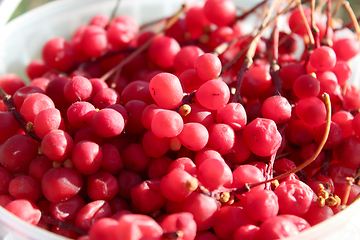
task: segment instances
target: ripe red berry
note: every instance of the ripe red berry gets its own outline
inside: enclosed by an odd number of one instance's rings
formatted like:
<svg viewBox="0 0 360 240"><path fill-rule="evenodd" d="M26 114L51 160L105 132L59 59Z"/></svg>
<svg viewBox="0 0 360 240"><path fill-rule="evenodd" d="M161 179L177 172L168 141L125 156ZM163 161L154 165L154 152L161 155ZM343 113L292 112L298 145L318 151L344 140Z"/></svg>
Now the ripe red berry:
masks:
<svg viewBox="0 0 360 240"><path fill-rule="evenodd" d="M274 121L270 119L262 118L257 118L251 122L244 128L243 133L243 138L245 143L250 150L254 153L260 156L270 156L276 152L280 146L282 138L280 134Z"/></svg>

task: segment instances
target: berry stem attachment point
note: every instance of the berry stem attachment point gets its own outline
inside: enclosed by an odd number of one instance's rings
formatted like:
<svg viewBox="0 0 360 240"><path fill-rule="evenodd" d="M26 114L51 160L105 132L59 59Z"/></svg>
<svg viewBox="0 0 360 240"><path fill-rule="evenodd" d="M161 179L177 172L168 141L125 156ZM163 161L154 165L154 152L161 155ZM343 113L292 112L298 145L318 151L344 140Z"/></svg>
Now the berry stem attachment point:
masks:
<svg viewBox="0 0 360 240"><path fill-rule="evenodd" d="M350 177L347 177L346 179L348 184L347 185L345 190L345 194L341 202L342 202L342 206L341 204L342 209L345 209L347 205L351 189L351 185L352 186L354 182L354 178Z"/></svg>
<svg viewBox="0 0 360 240"><path fill-rule="evenodd" d="M184 96L181 104L177 109L178 113L180 111L181 107L185 105L189 105L190 109L191 112L191 106L188 104L191 104L193 101L195 97L196 91L196 90Z"/></svg>
<svg viewBox="0 0 360 240"><path fill-rule="evenodd" d="M265 175L265 179L272 179L273 177L273 167L276 157L276 153L272 154L274 155L271 155L269 162L266 169ZM271 186L270 182L268 182L265 186L266 189L270 190Z"/></svg>

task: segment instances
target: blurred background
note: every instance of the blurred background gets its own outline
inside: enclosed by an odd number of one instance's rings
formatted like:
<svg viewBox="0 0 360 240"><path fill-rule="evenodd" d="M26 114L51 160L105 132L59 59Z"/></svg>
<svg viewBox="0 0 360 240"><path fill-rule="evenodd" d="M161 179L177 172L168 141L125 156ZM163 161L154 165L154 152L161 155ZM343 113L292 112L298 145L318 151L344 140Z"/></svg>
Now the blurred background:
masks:
<svg viewBox="0 0 360 240"><path fill-rule="evenodd" d="M11 18L11 19L16 17L29 10L43 4L55 0L22 0L18 7L15 11ZM360 0L351 0L347 1L349 2L355 13L357 17L360 17ZM350 19L346 11L341 7L340 8L338 12L337 17L341 18L345 23L349 23ZM318 0L317 3L326 1L327 0L320 1L322 0ZM336 0L333 0L333 4L335 4Z"/></svg>
<svg viewBox="0 0 360 240"><path fill-rule="evenodd" d="M43 4L55 0L22 0L18 7L15 11L11 18L11 19L16 17L29 10ZM360 1L358 0L350 0L347 2L349 2L355 13L357 17L360 17ZM346 23L350 21L350 19L347 13L344 9L340 7L339 11L337 16L345 21ZM335 4L336 0L333 0L333 4ZM322 2L324 1L319 0L316 2Z"/></svg>
<svg viewBox="0 0 360 240"><path fill-rule="evenodd" d="M51 1L56 1L54 0L22 0L21 2L10 19L12 19L20 15L25 12L30 10L36 7ZM341 6L338 11L336 16L341 19L342 19L344 23L349 23L350 19L348 14ZM360 16L360 0L348 0L357 17L359 18ZM320 2L325 2L328 0L320 0L316 1L317 5ZM333 5L335 5L337 1L338 0L333 0ZM0 2L3 1L5 0L0 0ZM60 1L62 0L57 0Z"/></svg>
<svg viewBox="0 0 360 240"><path fill-rule="evenodd" d="M32 9L36 7L52 1L56 1L56 0L7 0L10 1L21 1L17 8L15 10L13 14L12 16L11 14L10 20ZM336 16L337 18L342 20L343 23L348 23L351 21L349 16L345 9L341 6L338 11ZM348 0L349 3L355 13L356 16L359 20L360 16L360 0ZM315 4L326 4L327 0L317 0ZM337 2L341 1L343 0L332 0L332 6L335 6ZM0 0L0 7L2 1L7 1L5 0ZM310 2L307 0L303 0L303 2ZM58 0L57 1L61 1L62 0Z"/></svg>

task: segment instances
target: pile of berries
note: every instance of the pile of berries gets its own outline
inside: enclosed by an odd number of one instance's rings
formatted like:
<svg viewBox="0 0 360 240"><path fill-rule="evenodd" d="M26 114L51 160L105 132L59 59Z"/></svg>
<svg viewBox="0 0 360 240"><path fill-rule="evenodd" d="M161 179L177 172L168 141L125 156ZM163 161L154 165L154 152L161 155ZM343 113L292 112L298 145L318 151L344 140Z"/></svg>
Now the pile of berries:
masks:
<svg viewBox="0 0 360 240"><path fill-rule="evenodd" d="M69 40L59 36L48 40L42 49L42 58L32 60L25 69L30 82L26 87L23 80L11 72L0 77L0 205L25 221L60 235L79 240L174 239L182 240L241 239L256 240L279 239L294 235L335 215L357 199L360 192L358 183L360 160L360 90L347 82L353 74L348 62L360 53L359 32L341 39L331 24L334 20L308 6L291 3L284 7L279 1L265 1L242 15L231 0L206 0L203 4L183 7L179 13L158 23L164 23L164 28L157 32L150 27L142 28L131 16L123 15L112 18L102 15L94 16L88 24L79 27ZM249 14L258 14L261 8L263 22L257 33L243 33L242 20ZM276 18L285 15L290 31L279 31ZM305 45L302 56L294 56L301 44ZM262 36L263 29L271 29L271 36ZM332 8L328 0L327 13Z"/></svg>

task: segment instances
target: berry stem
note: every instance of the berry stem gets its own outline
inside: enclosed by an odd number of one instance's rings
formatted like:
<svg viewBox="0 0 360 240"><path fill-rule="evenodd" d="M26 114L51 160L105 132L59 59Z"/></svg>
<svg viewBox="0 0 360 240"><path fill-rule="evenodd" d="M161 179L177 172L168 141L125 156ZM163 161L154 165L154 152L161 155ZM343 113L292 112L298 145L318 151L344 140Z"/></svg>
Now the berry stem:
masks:
<svg viewBox="0 0 360 240"><path fill-rule="evenodd" d="M250 190L251 188L264 184L277 180L279 180L288 176L293 173L295 173L302 170L316 159L322 150L327 140L330 131L331 121L331 104L329 95L325 92L322 97L323 97L326 107L327 112L325 132L321 142L320 143L313 156L311 157L300 165L293 169L287 172L261 182L245 184L245 186L241 188L237 189L229 189L230 191L235 193L240 194L244 193Z"/></svg>
<svg viewBox="0 0 360 240"><path fill-rule="evenodd" d="M341 5L342 1L343 0L337 0L336 3L336 4L332 12L331 16L334 17L335 17L335 16L337 13Z"/></svg>
<svg viewBox="0 0 360 240"><path fill-rule="evenodd" d="M265 0L261 2L254 6L254 7L243 14L235 18L234 22L233 23L233 24L238 21L241 20L245 19L246 17L252 13L258 8L265 4L266 2L267 4L267 0Z"/></svg>
<svg viewBox="0 0 360 240"><path fill-rule="evenodd" d="M289 152L285 152L280 154L276 156L276 159L278 159L289 156L295 151L287 151Z"/></svg>
<svg viewBox="0 0 360 240"><path fill-rule="evenodd" d="M177 109L178 112L182 106L186 104L188 105L192 103L192 102L195 97L196 90L192 92L191 93L184 96L181 104Z"/></svg>
<svg viewBox="0 0 360 240"><path fill-rule="evenodd" d="M33 132L29 131L27 127L27 123L18 110L17 110L14 102L12 96L4 92L2 88L0 88L0 94L2 98L4 103L8 110L8 112L11 112L14 116L19 125L20 128L28 135L32 137L32 138L40 143L42 140Z"/></svg>
<svg viewBox="0 0 360 240"><path fill-rule="evenodd" d="M161 30L142 45L133 52L126 58L124 59L117 65L111 69L100 78L101 80L105 81L110 77L117 71L121 71L121 70L124 66L149 47L154 38L172 26L177 20L180 14L184 11L185 7L185 5L183 5L181 9L173 16Z"/></svg>
<svg viewBox="0 0 360 240"><path fill-rule="evenodd" d="M334 29L334 31L336 31L344 29L349 29L353 27L354 26L354 22L351 20L352 21L346 24L341 27ZM359 22L360 21L360 17L359 16L356 20L356 22Z"/></svg>
<svg viewBox="0 0 360 240"><path fill-rule="evenodd" d="M272 59L274 60L271 62L270 70L270 74L274 83L275 87L274 95L281 95L282 83L282 81L279 75L280 66L278 64L276 59Z"/></svg>
<svg viewBox="0 0 360 240"><path fill-rule="evenodd" d="M273 177L273 168L276 157L276 153L272 154L268 163L265 174L265 178L266 180L268 179L272 179ZM266 189L270 190L271 186L270 182L268 182L265 187Z"/></svg>
<svg viewBox="0 0 360 240"><path fill-rule="evenodd" d="M304 24L308 34L309 38L309 44L310 49L313 49L315 45L315 40L310 27L307 21L303 8L301 4L301 1L298 0L297 3L298 8Z"/></svg>
<svg viewBox="0 0 360 240"><path fill-rule="evenodd" d="M278 94L281 95L280 93L282 88L282 81L280 77L279 76L279 72L280 67L278 64L278 56L279 56L278 52L279 44L279 30L277 22L277 20L274 25L274 30L273 30L271 38L272 50L270 70L270 74L273 80L275 87L275 89L274 94Z"/></svg>
<svg viewBox="0 0 360 240"><path fill-rule="evenodd" d="M48 215L42 213L41 216L41 220L42 222L57 226L62 227L60 228L68 229L77 233L80 235L87 235L88 232L87 231L65 221L60 220Z"/></svg>
<svg viewBox="0 0 360 240"><path fill-rule="evenodd" d="M272 155L271 156L269 161L267 167L265 174L265 179L273 179L273 168L275 160L278 159L277 152ZM282 124L284 125L278 127L280 133L283 134L286 128L286 124Z"/></svg>
<svg viewBox="0 0 360 240"><path fill-rule="evenodd" d="M311 27L312 33L314 37L314 44L315 48L321 47L320 46L320 36L318 27L316 26L315 17L314 19L315 7L315 0L311 0L310 2L311 8Z"/></svg>
<svg viewBox="0 0 360 240"><path fill-rule="evenodd" d="M290 9L292 5L296 0L292 0L281 12L268 22L265 26L260 29L254 37L230 62L223 66L222 71L220 75L229 69L234 63L238 61L241 56L245 53L255 39L260 37L260 35L264 32L266 28L274 23L277 19L279 17L289 10Z"/></svg>
<svg viewBox="0 0 360 240"><path fill-rule="evenodd" d="M129 53L133 52L138 48L136 47L124 47L126 48L116 51L110 51L105 54L104 55L97 58L87 60L83 62L79 65L78 69L84 69L89 66L93 64L97 64L103 60L125 53ZM71 72L72 71L67 71L67 74L70 74Z"/></svg>
<svg viewBox="0 0 360 240"><path fill-rule="evenodd" d="M332 47L333 44L331 39L329 35L330 33L332 17L331 14L331 1L327 1L326 10L327 19L325 32L325 36L322 41L322 44L324 44L328 46Z"/></svg>
<svg viewBox="0 0 360 240"><path fill-rule="evenodd" d="M357 169L357 171L354 177L353 177L356 181L360 176L360 169Z"/></svg>
<svg viewBox="0 0 360 240"><path fill-rule="evenodd" d="M355 14L348 1L344 1L343 0L342 5L348 13L351 19L355 29L356 35L357 33L357 37L359 40L360 36L360 27Z"/></svg>
<svg viewBox="0 0 360 240"><path fill-rule="evenodd" d="M325 132L323 137L316 150L314 155L306 161L294 169L288 172L275 177L271 180L278 180L283 178L291 174L291 173L295 173L303 169L315 160L318 156L322 150L327 140L330 131L331 121L331 104L329 95L325 92L322 97L323 97L326 107L327 112L326 123Z"/></svg>
<svg viewBox="0 0 360 240"><path fill-rule="evenodd" d="M122 0L117 0L116 3L116 4L112 12L110 17L110 21L109 26L111 22L112 22L116 15L116 12L120 4L120 1Z"/></svg>
<svg viewBox="0 0 360 240"><path fill-rule="evenodd" d="M354 182L354 178L350 177L347 177L346 179L348 184L347 185L345 190L345 194L341 202L342 204L342 209L345 209L347 205L351 189L351 185L352 186Z"/></svg>
<svg viewBox="0 0 360 240"><path fill-rule="evenodd" d="M237 81L236 90L232 101L236 103L237 103L243 100L241 100L241 95L240 90L241 88L244 75L249 66L251 66L252 62L252 59L250 59L246 58L244 62L244 63L240 69L237 74Z"/></svg>
<svg viewBox="0 0 360 240"><path fill-rule="evenodd" d="M274 63L273 62L277 63L279 54L278 55L279 41L279 34L278 21L275 21L274 26L274 28L271 37L271 42L272 46L271 51L272 49L272 56L271 54L272 61L270 62Z"/></svg>
<svg viewBox="0 0 360 240"><path fill-rule="evenodd" d="M253 58L255 55L257 45L260 39L262 30L266 28L269 24L270 18L275 9L278 4L278 0L274 1L273 1L261 25L258 31L258 32L249 44L248 49L245 56L244 62L237 75L237 81L236 91L233 100L236 103L241 101L241 95L240 91L242 83L243 78L245 73L253 63ZM273 22L277 23L276 22L277 18L275 16L275 19Z"/></svg>
<svg viewBox="0 0 360 240"><path fill-rule="evenodd" d="M217 47L214 49L212 53L217 56L218 56L225 52L228 48L231 43L223 43L221 44Z"/></svg>

